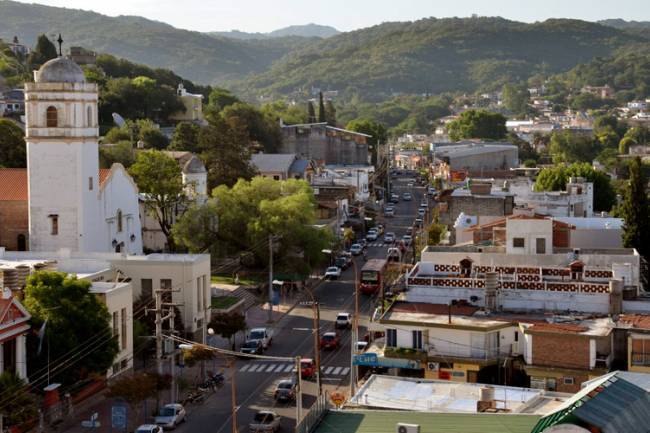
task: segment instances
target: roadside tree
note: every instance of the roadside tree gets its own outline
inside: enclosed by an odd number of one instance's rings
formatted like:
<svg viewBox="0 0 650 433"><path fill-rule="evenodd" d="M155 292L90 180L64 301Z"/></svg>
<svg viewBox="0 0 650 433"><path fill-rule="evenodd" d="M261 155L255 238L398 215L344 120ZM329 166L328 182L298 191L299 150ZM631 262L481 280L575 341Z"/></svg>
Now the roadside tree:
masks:
<svg viewBox="0 0 650 433"><path fill-rule="evenodd" d="M21 168L26 167L26 146L22 129L15 123L8 119L0 119L0 167L13 168Z"/></svg>

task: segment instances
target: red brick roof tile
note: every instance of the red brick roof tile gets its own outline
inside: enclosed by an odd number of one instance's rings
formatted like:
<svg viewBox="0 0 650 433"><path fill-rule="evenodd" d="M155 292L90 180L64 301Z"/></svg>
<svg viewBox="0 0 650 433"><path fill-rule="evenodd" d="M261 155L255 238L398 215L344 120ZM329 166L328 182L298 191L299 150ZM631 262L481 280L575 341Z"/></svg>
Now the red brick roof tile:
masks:
<svg viewBox="0 0 650 433"><path fill-rule="evenodd" d="M624 322L630 325L634 328L650 330L650 315L632 314L625 314L619 316L619 321Z"/></svg>
<svg viewBox="0 0 650 433"><path fill-rule="evenodd" d="M99 171L99 179L100 187L106 181L110 173L110 169L106 169L100 168Z"/></svg>
<svg viewBox="0 0 650 433"><path fill-rule="evenodd" d="M528 329L531 331L543 332L558 333L572 333L576 334L588 331L589 328L580 325L568 323L536 323Z"/></svg>

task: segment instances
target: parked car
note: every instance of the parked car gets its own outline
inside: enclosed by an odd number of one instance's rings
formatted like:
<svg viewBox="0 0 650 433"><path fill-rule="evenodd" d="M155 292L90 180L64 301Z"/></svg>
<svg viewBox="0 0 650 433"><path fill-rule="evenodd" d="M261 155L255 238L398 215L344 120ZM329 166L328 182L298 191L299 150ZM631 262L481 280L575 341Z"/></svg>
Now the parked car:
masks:
<svg viewBox="0 0 650 433"><path fill-rule="evenodd" d="M384 243L393 243L395 240L395 234L392 232L387 232L384 236L383 241L384 239Z"/></svg>
<svg viewBox="0 0 650 433"><path fill-rule="evenodd" d="M363 248L360 244L356 243L352 245L351 244L350 251L351 254L356 256L361 254L363 250Z"/></svg>
<svg viewBox="0 0 650 433"><path fill-rule="evenodd" d="M406 246L410 246L412 242L412 236L410 235L404 235L402 238L402 240Z"/></svg>
<svg viewBox="0 0 650 433"><path fill-rule="evenodd" d="M280 430L280 426L281 418L278 414L272 411L267 411L263 410L256 413L251 423L249 423L249 431L252 433L274 433Z"/></svg>
<svg viewBox="0 0 650 433"><path fill-rule="evenodd" d="M387 261L391 261L400 262L402 254L399 248L388 248L387 253Z"/></svg>
<svg viewBox="0 0 650 433"><path fill-rule="evenodd" d="M422 225L423 221L423 219L421 218L417 218L414 220L414 224L416 227L420 227Z"/></svg>
<svg viewBox="0 0 650 433"><path fill-rule="evenodd" d="M296 394L296 385L293 380L289 379L283 379L277 383L274 393L274 397L276 401L291 401L295 400Z"/></svg>
<svg viewBox="0 0 650 433"><path fill-rule="evenodd" d="M172 429L176 427L179 423L186 420L186 412L184 408L181 404L177 403L165 404L161 409L159 413L155 418L155 424L162 427L164 429Z"/></svg>
<svg viewBox="0 0 650 433"><path fill-rule="evenodd" d="M323 349L334 350L339 348L340 344L340 336L335 332L327 332L321 336L320 347Z"/></svg>
<svg viewBox="0 0 650 433"><path fill-rule="evenodd" d="M394 217L395 214L393 206L386 206L384 210L384 216L387 217Z"/></svg>
<svg viewBox="0 0 650 433"><path fill-rule="evenodd" d="M402 199L405 201L411 201L412 199L412 194L407 192L405 192L404 194L403 192Z"/></svg>
<svg viewBox="0 0 650 433"><path fill-rule="evenodd" d="M271 346L273 338L273 330L266 328L252 328L248 336L248 340L257 340L261 341L264 350Z"/></svg>
<svg viewBox="0 0 650 433"><path fill-rule="evenodd" d="M390 202L393 203L399 203L399 196L396 194L392 194L391 197Z"/></svg>
<svg viewBox="0 0 650 433"><path fill-rule="evenodd" d="M363 249L366 249L368 243L365 238L361 238L363 239L358 239L357 242Z"/></svg>
<svg viewBox="0 0 650 433"><path fill-rule="evenodd" d="M350 328L352 323L352 316L350 313L342 312L337 315L335 322L335 327L338 328Z"/></svg>
<svg viewBox="0 0 650 433"><path fill-rule="evenodd" d="M407 184L408 187L412 187L414 186L414 182L413 181L409 181Z"/></svg>
<svg viewBox="0 0 650 433"><path fill-rule="evenodd" d="M351 259L345 256L340 256L338 257L337 257L334 264L339 268L343 270L347 269L349 267Z"/></svg>
<svg viewBox="0 0 650 433"><path fill-rule="evenodd" d="M335 266L330 266L332 267L328 267L325 273L325 278L332 279L337 279L339 278L341 274L341 270L339 267Z"/></svg>
<svg viewBox="0 0 650 433"><path fill-rule="evenodd" d="M412 235L413 232L413 228L412 227L408 227L406 230L406 234L408 235Z"/></svg>
<svg viewBox="0 0 650 433"><path fill-rule="evenodd" d="M373 229L371 229L367 232L366 236L366 240L370 242L375 241L376 241L378 237L378 233L377 230Z"/></svg>
<svg viewBox="0 0 650 433"><path fill-rule="evenodd" d="M425 215L426 211L427 210L423 208L419 208L417 213L418 213L419 216L422 217Z"/></svg>
<svg viewBox="0 0 650 433"><path fill-rule="evenodd" d="M240 353L249 354L262 354L264 349L261 340L247 340L240 348Z"/></svg>
<svg viewBox="0 0 650 433"><path fill-rule="evenodd" d="M162 433L163 431L162 427L154 424L143 424L138 427L135 431L135 433Z"/></svg>
<svg viewBox="0 0 650 433"><path fill-rule="evenodd" d="M300 363L301 367L301 377L306 379L313 378L316 372L315 364L313 359L309 358L302 358ZM295 373L295 369L294 367L294 371Z"/></svg>

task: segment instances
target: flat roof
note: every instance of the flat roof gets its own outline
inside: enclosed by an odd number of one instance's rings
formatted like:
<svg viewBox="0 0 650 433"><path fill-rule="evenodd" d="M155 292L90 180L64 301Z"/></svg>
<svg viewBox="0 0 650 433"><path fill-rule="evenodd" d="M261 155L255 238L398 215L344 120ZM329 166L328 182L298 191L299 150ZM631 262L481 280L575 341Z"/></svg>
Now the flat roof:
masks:
<svg viewBox="0 0 650 433"><path fill-rule="evenodd" d="M381 318L381 323L400 322L424 326L461 328L463 327L488 329L506 327L512 324L513 322L503 318L494 318L486 316L473 316L479 309L470 306L466 307L451 307L451 323L450 323L447 305L435 304L418 303L396 302Z"/></svg>
<svg viewBox="0 0 650 433"><path fill-rule="evenodd" d="M99 294L104 293L108 293L120 290L129 286L130 286L130 283L122 282L92 282L90 290L91 293Z"/></svg>
<svg viewBox="0 0 650 433"><path fill-rule="evenodd" d="M210 260L210 254L176 254L154 253L155 254L141 255L132 255L117 257L109 261L114 262L118 262L122 261L131 262L148 262L152 263L165 262L198 262L206 260Z"/></svg>
<svg viewBox="0 0 650 433"><path fill-rule="evenodd" d="M348 410L344 411L329 411L317 426L315 433L375 433L395 431L397 422L420 425L420 433L530 433L540 417L536 415L488 414L452 414L394 411L353 411Z"/></svg>
<svg viewBox="0 0 650 433"><path fill-rule="evenodd" d="M498 409L506 410L511 414L521 413L530 410L529 414L545 415L558 407L571 395L558 394L549 399L543 390L499 385L488 385L477 383L455 382L446 380L426 379L379 375L372 375L350 401L350 405L356 405L360 407L405 410L423 412L477 414L477 403L480 398L481 389L492 388ZM542 399L548 399L547 405L539 404Z"/></svg>

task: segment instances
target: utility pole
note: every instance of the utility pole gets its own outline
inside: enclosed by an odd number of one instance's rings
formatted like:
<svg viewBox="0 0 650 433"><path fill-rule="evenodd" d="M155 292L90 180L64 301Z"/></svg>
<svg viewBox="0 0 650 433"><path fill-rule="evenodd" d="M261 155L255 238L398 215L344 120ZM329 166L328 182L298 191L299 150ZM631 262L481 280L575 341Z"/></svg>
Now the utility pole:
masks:
<svg viewBox="0 0 650 433"><path fill-rule="evenodd" d="M238 433L237 418L236 380L236 369L235 371L236 364L234 358L229 358L229 366L231 370L231 424L232 426L231 433Z"/></svg>
<svg viewBox="0 0 650 433"><path fill-rule="evenodd" d="M268 243L269 241L269 284L268 297L269 301L268 320L270 323L272 320L273 292L273 236L269 233Z"/></svg>
<svg viewBox="0 0 650 433"><path fill-rule="evenodd" d="M171 402L177 402L177 391L176 389L177 383L175 375L176 350L174 348L170 357L170 363L171 385ZM170 307L170 319L169 317L170 324L170 331L173 332L174 328L174 320L175 314L174 307Z"/></svg>
<svg viewBox="0 0 650 433"><path fill-rule="evenodd" d="M322 393L322 388L320 350L320 306L318 302L313 302L314 322L314 343L315 359L317 379L318 391L319 397Z"/></svg>
<svg viewBox="0 0 650 433"><path fill-rule="evenodd" d="M155 290L155 311L155 325L156 347L156 362L157 370L158 374L162 375L163 373L162 361L163 347L162 324L162 290ZM145 310L148 312L149 310Z"/></svg>
<svg viewBox="0 0 650 433"><path fill-rule="evenodd" d="M296 425L298 425L302 419L302 385L301 362L301 356L296 356L295 360L296 366L296 370L298 378L298 394L296 400Z"/></svg>
<svg viewBox="0 0 650 433"><path fill-rule="evenodd" d="M359 305L359 301L358 290L359 282L357 266L353 259L353 265L355 278L354 285L355 309L352 326L350 366L350 398L351 400L356 390L356 367L354 364L354 360L356 352L358 337L358 327Z"/></svg>

